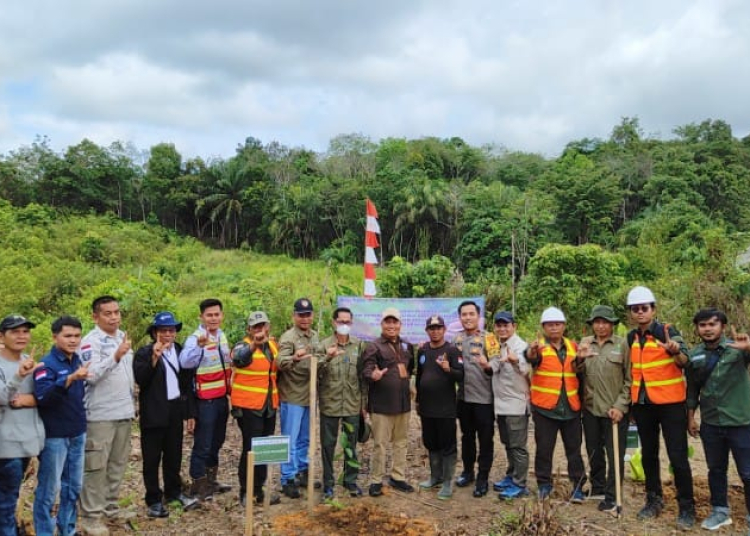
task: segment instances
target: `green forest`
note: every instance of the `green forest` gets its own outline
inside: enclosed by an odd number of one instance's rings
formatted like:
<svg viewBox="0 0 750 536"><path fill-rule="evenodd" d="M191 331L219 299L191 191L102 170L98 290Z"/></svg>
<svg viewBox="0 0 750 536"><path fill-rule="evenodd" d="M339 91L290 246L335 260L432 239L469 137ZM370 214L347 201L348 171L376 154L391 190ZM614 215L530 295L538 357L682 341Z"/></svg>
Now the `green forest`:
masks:
<svg viewBox="0 0 750 536"><path fill-rule="evenodd" d="M750 189L750 136L738 140L725 120L710 120L675 127L669 139L644 134L637 118L623 118L607 139L589 138L569 142L555 158L492 146L473 147L460 138L390 138L374 141L359 133L334 137L324 153L247 137L231 157L206 159L180 154L172 143L160 143L145 151L123 141L102 147L86 139L58 154L45 137L0 156L0 275L5 283L0 300L0 313L20 312L42 322L66 312L88 317L88 304L95 295L112 292L123 300L126 327L141 334L151 314L166 307L176 310L189 325L197 316L197 301L210 295L225 299L234 336L242 331L242 317L255 306L267 309L278 331L288 324L292 299L305 294L329 312L337 294L361 294L366 197L379 209L384 267L378 271L379 298L485 294L489 311L516 308L523 333L533 333L544 306L559 305L568 315L573 336L578 336L591 305L610 302L624 316L624 296L633 284L647 284L657 293L660 317L691 333L690 319L698 307L712 305L725 309L738 328L749 327L747 301L750 290L750 273L738 259L750 243L750 204L744 199Z"/></svg>

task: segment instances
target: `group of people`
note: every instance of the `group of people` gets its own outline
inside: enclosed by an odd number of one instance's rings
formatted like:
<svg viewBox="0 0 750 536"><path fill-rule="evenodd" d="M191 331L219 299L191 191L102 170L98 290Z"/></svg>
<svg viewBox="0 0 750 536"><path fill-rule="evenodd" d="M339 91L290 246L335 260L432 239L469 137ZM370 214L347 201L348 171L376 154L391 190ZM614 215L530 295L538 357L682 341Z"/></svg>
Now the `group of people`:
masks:
<svg viewBox="0 0 750 536"><path fill-rule="evenodd" d="M40 458L32 516L37 536L73 536L79 516L82 533L94 536L109 535L106 519L119 516L119 490L130 453L136 387L145 501L149 518L167 517L172 504L188 511L232 487L218 480L219 458L230 414L243 435L237 471L240 502L264 503L267 467L253 466L253 489L247 490L247 456L254 438L274 435L278 413L281 434L289 437L290 461L281 465L281 492L290 499L298 499L309 478L309 420L319 418L323 498L335 497L334 453L340 437L345 460L340 481L347 495L359 498L357 443L364 426L370 426L373 444L367 493L374 498L383 494L383 482L400 492L411 493L406 464L412 402L421 421L422 442L428 453L429 476L418 484L421 489L437 489L437 499L451 499L454 486L473 487L473 497L484 497L491 487L507 500L529 496L529 419L534 418L535 474L539 499L553 495L553 456L558 434L562 437L574 503L597 496L601 512L616 510L616 464L622 476L628 421L637 423L647 495L638 519L659 517L663 506L658 435L663 435L677 490L678 526L689 529L696 521L687 435L700 436L706 453L712 510L701 526L712 530L732 523L727 498L728 455L731 451L743 484L750 519L750 336L727 332L727 318L721 310L703 309L693 317L700 343L690 351L676 328L656 320L656 299L648 287L634 287L628 294L627 305L634 327L624 338L615 334L619 320L611 306L596 305L587 321L593 333L577 342L566 336L566 314L553 306L542 312L539 333L529 344L519 336L512 312L496 312L492 331L480 329L481 307L467 300L457 307L462 330L449 342L443 317L431 314L425 321L426 342L415 346L401 337L401 311L390 306L381 312L381 336L367 343L351 335L353 312L340 306L332 314L333 335L321 340L312 326L314 307L306 297L293 302L292 327L275 340L267 313L258 310L248 315L245 338L231 346L222 330L223 304L216 298L200 302L200 324L180 345L176 339L183 326L170 311L157 312L147 331L151 342L133 352L129 336L120 329L121 315L117 298L102 295L91 303L95 328L84 337L80 320L65 315L52 322L53 348L38 362L26 353L34 323L16 314L0 321L0 536L17 534L15 512L22 478L31 457ZM496 425L508 461L503 479L490 483ZM187 488L180 477L184 430L193 434ZM311 414L310 381L317 381L319 415ZM455 477L458 456L457 421L461 432L461 472ZM584 436L589 466L587 476L581 449ZM392 462L388 474L385 465L389 448ZM270 504L279 503L280 496L270 493ZM700 426L694 417L700 407Z"/></svg>

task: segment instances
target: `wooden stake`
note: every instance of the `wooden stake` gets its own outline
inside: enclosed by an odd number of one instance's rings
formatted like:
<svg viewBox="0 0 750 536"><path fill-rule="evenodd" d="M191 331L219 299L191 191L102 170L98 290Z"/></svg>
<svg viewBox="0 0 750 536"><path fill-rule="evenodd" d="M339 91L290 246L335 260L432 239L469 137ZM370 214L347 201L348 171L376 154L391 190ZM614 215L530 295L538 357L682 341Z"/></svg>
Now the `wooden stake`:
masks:
<svg viewBox="0 0 750 536"><path fill-rule="evenodd" d="M253 536L253 509L254 497L253 493L254 487L254 464L255 458L254 453L251 449L247 454L247 466L246 489L246 501L245 524L245 530L244 534L247 536Z"/></svg>
<svg viewBox="0 0 750 536"><path fill-rule="evenodd" d="M308 505L308 511L312 513L315 503L314 487L315 479L315 468L314 457L317 447L318 440L317 433L317 372L318 362L315 353L315 349L313 349L311 358L310 369L310 386L309 391L310 395L309 404L309 437L310 439L308 453L308 481L307 485Z"/></svg>
<svg viewBox="0 0 750 536"><path fill-rule="evenodd" d="M619 424L613 421L612 424L613 447L615 468L616 501L616 516L618 519L621 515L622 507L622 492L621 485L620 462L619 431Z"/></svg>

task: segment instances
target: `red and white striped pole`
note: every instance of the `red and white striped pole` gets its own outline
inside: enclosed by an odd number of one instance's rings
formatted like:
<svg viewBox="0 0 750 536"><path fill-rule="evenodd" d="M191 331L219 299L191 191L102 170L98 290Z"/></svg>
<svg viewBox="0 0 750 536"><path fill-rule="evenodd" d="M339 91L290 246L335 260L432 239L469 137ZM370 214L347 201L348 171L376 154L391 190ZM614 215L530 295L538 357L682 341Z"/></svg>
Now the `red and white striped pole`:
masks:
<svg viewBox="0 0 750 536"><path fill-rule="evenodd" d="M377 211L373 203L368 199L366 199L366 221L365 244L364 279L364 296L368 298L373 297L377 294L375 283L376 275L375 270L375 266L378 262L374 249L379 247L378 235L380 234Z"/></svg>

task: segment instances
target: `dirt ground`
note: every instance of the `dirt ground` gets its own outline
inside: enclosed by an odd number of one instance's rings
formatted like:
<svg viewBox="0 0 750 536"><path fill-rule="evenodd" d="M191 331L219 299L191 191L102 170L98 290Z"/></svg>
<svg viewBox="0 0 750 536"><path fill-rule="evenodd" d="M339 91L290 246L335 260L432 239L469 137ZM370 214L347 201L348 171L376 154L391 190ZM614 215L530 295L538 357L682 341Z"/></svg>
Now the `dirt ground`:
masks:
<svg viewBox="0 0 750 536"><path fill-rule="evenodd" d="M664 449L662 466L666 508L661 517L652 522L640 522L635 517L644 500L643 484L632 481L626 462L622 518L618 519L597 511L598 501L593 500L577 505L567 502L571 487L566 478L566 464L560 440L555 453L555 469L558 476L552 500L542 504L534 498L502 502L493 491L480 500L472 496L472 488L454 489L454 497L449 501L436 500L436 491L419 491L407 495L384 485L384 496L372 498L366 496L372 442L358 446L361 464L359 483L366 495L360 499L349 498L344 489L337 486L335 499L324 504L317 490L314 511L308 511L308 502L304 491L302 499L293 500L283 497L281 504L271 507L268 513L257 507L254 513L254 534L269 536L334 536L395 534L409 536L550 535L644 535L661 536L674 534L707 533L698 526L710 510L705 461L699 440L689 439L695 453L692 461L698 520L695 528L687 532L678 531L675 526L677 508ZM121 492L121 507L129 518L110 522L111 535L144 535L209 534L218 536L243 534L245 513L238 501L236 469L240 448L240 435L234 422L230 417L227 440L221 453L220 480L234 485L233 491L216 497L194 512L183 512L172 508L170 518L155 520L147 518L143 498L138 430L134 427L132 456ZM427 454L421 443L419 418L412 414L407 479L415 486L428 475ZM729 474L731 507L734 523L716 534L747 534L742 486L732 461ZM24 485L20 507L20 516L27 528L27 534L33 534L30 520L34 477ZM490 480L499 480L505 471L505 455L496 433L494 463ZM191 438L186 436L182 476L186 478ZM278 486L278 465L272 469L274 487ZM532 490L536 490L532 464L529 485ZM320 471L320 460L318 452L314 459L316 473ZM533 431L529 443L533 463ZM338 461L336 471L340 471L342 461Z"/></svg>

